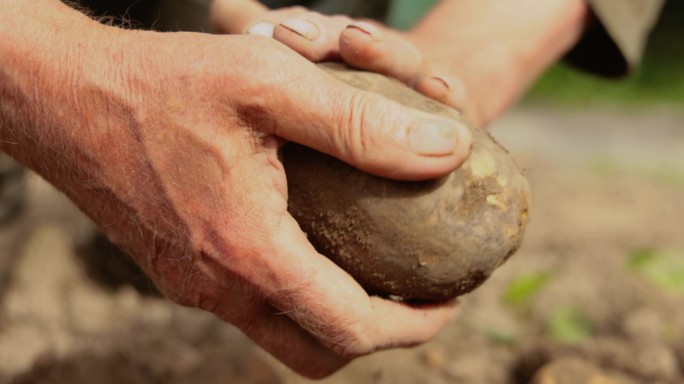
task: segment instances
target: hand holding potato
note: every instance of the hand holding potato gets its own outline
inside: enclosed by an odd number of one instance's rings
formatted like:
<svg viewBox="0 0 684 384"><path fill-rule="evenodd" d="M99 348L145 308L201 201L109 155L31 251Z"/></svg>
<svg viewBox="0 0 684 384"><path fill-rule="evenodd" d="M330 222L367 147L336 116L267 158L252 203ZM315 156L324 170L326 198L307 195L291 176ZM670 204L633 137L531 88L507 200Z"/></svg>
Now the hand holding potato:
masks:
<svg viewBox="0 0 684 384"><path fill-rule="evenodd" d="M410 306L370 296L345 272L315 250L287 210L287 181L277 153L283 141L292 140L338 158L371 173L405 179L426 179L446 174L464 162L469 153L471 136L462 124L454 120L430 117L374 94L360 91L333 79L299 55L272 40L257 36L214 36L203 34L161 34L143 31L126 31L98 24L55 0L37 7L25 2L1 1L2 55L0 147L5 151L43 176L77 203L116 243L132 255L165 295L176 302L205 309L235 325L288 366L312 378L327 375L355 357L380 349L417 344L434 336L454 314L454 305Z"/></svg>

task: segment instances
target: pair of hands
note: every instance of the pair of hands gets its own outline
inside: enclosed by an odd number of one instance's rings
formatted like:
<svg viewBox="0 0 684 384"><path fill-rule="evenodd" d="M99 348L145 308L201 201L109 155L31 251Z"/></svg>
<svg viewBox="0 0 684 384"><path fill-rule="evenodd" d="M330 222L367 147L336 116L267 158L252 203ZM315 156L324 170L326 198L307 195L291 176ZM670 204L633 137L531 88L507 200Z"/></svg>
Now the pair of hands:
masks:
<svg viewBox="0 0 684 384"><path fill-rule="evenodd" d="M215 3L213 16L223 32L234 34L247 33L232 52L242 57L237 64L224 64L238 69L233 104L242 124L234 127L236 138L225 140L235 146L223 153L234 153L237 148L250 148L225 164L219 178L213 181L226 201L199 215L200 201L188 208L188 221L193 216L219 215L208 223L224 223L225 228L212 230L209 252L199 251L204 282L193 289L195 299L188 304L208 310L240 328L264 348L293 369L310 377L326 376L356 357L382 349L419 344L432 338L455 314L455 302L431 305L413 306L368 296L349 276L313 249L297 225L287 212L287 191L285 177L276 153L283 140L294 141L337 157L363 170L383 176L413 180L440 176L458 167L469 156L471 136L460 123L433 117L411 110L372 94L353 89L328 77L307 61L343 60L359 68L383 73L398 78L429 96L456 105L462 102L463 86L445 77L429 77L420 51L397 34L366 23L356 23L344 16L327 17L298 7L270 12L254 2L227 1ZM175 287L188 284L187 274L172 282L171 296L178 293ZM304 60L274 41L286 44L308 60ZM278 27L289 20L297 20L288 28ZM246 142L238 136L248 133Z"/></svg>
<svg viewBox="0 0 684 384"><path fill-rule="evenodd" d="M298 9L270 13L248 0L216 1L214 19L227 32L250 30L251 34L225 36L185 33L163 34L146 31L128 31L101 25L56 0L49 0L36 7L29 2L0 0L0 57L0 148L31 168L65 193L141 266L165 295L178 303L208 310L237 327L294 370L311 377L322 377L337 370L353 358L382 349L414 345L432 338L455 314L455 303L417 307L370 296L349 276L313 248L287 210L287 186L278 150L284 141L295 141L336 157L363 170L386 177L413 180L441 176L458 167L469 155L471 137L459 122L433 117L333 80L308 60L340 58L357 66L398 77L429 96L461 107L464 90L447 70L456 67L452 52L477 52L473 47L446 50L439 42L449 36L439 18L470 20L484 14L485 20L472 24L483 30L507 12L475 12L477 7L511 6L508 0L465 0L441 2L442 9L410 36L362 23L347 29L350 20L342 17L327 18ZM509 85L488 99L477 96L471 117L482 122L496 115L520 87L520 68L512 71L509 54L490 61L487 55L472 55L474 65L461 67L472 97L484 82L501 77ZM527 0L564 15L551 4L583 0ZM526 32L525 10L511 30ZM256 35L271 33L267 22L272 24L275 40ZM444 66L426 64L428 55ZM478 37L464 40L481 47ZM526 47L535 41L522 39Z"/></svg>
<svg viewBox="0 0 684 384"><path fill-rule="evenodd" d="M455 314L455 302L423 306L413 306L368 296L349 276L314 251L286 210L286 182L275 152L279 139L295 141L337 157L361 169L382 176L412 180L437 177L456 169L469 155L472 138L458 122L428 117L380 97L339 84L290 52L270 44L274 40L294 50L310 62L341 60L350 66L395 77L423 94L460 110L481 126L498 116L542 70L561 55L581 34L585 9L583 0L557 0L534 3L542 20L535 24L517 16L529 14L524 4L514 5L507 1L487 0L461 0L461 19L457 18L458 1L446 2L413 31L402 33L368 21L356 21L344 16L324 16L299 7L270 11L253 0L214 0L211 18L223 33L264 36L270 39L244 40L254 45L251 52L260 56L247 64L259 69L258 73L250 73L245 90L257 84L257 90L270 99L267 103L238 114L247 117L245 131L259 132L256 153L268 147L266 182L259 187L242 191L233 198L270 190L269 197L255 199L244 214L247 218L261 207L268 207L240 238L248 242L233 241L228 248L247 245L228 258L220 247L214 252L212 273L223 271L213 281L223 287L206 308L239 327L287 365L310 377L324 376L338 369L352 358L382 349L415 345L433 338ZM505 26L523 32L497 47L494 19L485 18L470 28L463 26L464 35L458 44L445 20L466 22L482 11L504 16ZM230 305L220 297L242 295L235 284L243 277L260 308L244 326L245 305ZM550 31L534 48L546 49L546 53L534 54L524 39L547 28L562 18L567 28ZM238 95L251 103L258 97L257 92ZM493 43L494 48L479 46L482 42ZM276 66L263 65L266 57ZM265 122L274 129L263 131ZM265 228L263 223L279 223Z"/></svg>
<svg viewBox="0 0 684 384"><path fill-rule="evenodd" d="M250 69L237 96L252 104L261 94L269 99L241 114L249 125L238 130L258 132L259 138L251 154L241 156L247 169L243 174L222 182L245 188L229 198L238 200L252 195L252 202L240 205L239 217L258 218L251 224L233 219L229 236L245 240L230 243L234 255L225 255L224 247L215 248L205 268L214 280L201 289L201 295L216 292L208 301L189 303L211 311L237 326L283 362L304 375L315 377L330 374L355 357L382 349L419 344L432 338L455 315L455 302L423 306L413 306L368 296L349 276L313 250L299 228L287 212L286 181L276 153L282 139L296 141L337 157L366 171L384 176L410 180L436 177L452 171L466 159L470 152L471 136L458 122L429 117L418 111L412 111L380 97L339 84L289 51L273 45L264 35L288 46L310 61L342 60L353 66L398 78L426 95L456 107L463 104L463 84L442 75L432 75L420 51L396 32L365 22L356 22L345 16L324 16L299 7L269 11L256 2L216 1L213 10L214 21L223 33L245 34L246 47L238 53L257 56L241 65ZM252 187L246 184L251 176L262 180Z"/></svg>

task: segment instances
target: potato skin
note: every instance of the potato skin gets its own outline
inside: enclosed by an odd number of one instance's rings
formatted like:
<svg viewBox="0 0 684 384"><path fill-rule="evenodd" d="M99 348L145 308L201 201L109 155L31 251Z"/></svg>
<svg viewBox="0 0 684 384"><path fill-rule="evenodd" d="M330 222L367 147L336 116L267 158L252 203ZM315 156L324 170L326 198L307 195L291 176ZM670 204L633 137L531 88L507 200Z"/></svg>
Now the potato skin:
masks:
<svg viewBox="0 0 684 384"><path fill-rule="evenodd" d="M485 131L471 128L474 140L471 157L457 170L438 180L415 182L396 181L366 174L338 160L298 145L288 143L282 151L288 181L289 209L316 248L353 276L369 293L397 297L407 301L442 301L468 292L477 287L520 246L525 228L529 203L529 187L523 171L518 168L506 150ZM325 64L320 66L340 80L362 89L374 91L410 107L444 116L463 120L458 112L426 98L396 81L377 74L351 70L340 64Z"/></svg>

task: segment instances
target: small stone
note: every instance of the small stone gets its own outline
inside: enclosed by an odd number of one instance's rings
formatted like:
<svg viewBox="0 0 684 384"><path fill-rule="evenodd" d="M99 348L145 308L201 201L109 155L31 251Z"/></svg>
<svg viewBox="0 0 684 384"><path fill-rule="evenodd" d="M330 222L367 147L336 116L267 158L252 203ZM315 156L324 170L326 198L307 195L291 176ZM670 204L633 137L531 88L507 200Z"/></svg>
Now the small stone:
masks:
<svg viewBox="0 0 684 384"><path fill-rule="evenodd" d="M432 347L424 351L422 355L422 359L425 366L431 369L435 370L439 370L443 369L446 364L447 358L445 348L438 346L436 347Z"/></svg>
<svg viewBox="0 0 684 384"><path fill-rule="evenodd" d="M71 246L63 229L54 225L42 225L35 229L27 237L21 249L21 253L13 272L12 279L6 293L5 306L5 314L10 321L22 322L29 321L40 321L53 326L62 325L68 322L64 302L64 293L70 281L78 280L79 274L78 270L73 260Z"/></svg>
<svg viewBox="0 0 684 384"><path fill-rule="evenodd" d="M659 312L651 308L642 308L627 315L623 321L622 326L623 332L632 339L637 340L661 340L665 332L664 329L665 329L662 316Z"/></svg>
<svg viewBox="0 0 684 384"><path fill-rule="evenodd" d="M154 298L149 298L144 301L145 310L139 314L139 316L137 320L141 326L147 327L151 327L160 331L166 330L172 325L174 304L166 301Z"/></svg>
<svg viewBox="0 0 684 384"><path fill-rule="evenodd" d="M661 343L650 342L638 345L636 348L636 353L635 357L636 363L634 368L638 369L642 376L651 378L654 380L670 381L677 377L679 372L679 366L675 352L665 345Z"/></svg>
<svg viewBox="0 0 684 384"><path fill-rule="evenodd" d="M102 291L83 286L76 286L70 293L66 299L68 306L72 329L78 333L87 334L92 334L105 333L120 327L121 323L117 319L117 313L110 296Z"/></svg>
<svg viewBox="0 0 684 384"><path fill-rule="evenodd" d="M542 367L536 374L530 384L618 384L616 381L603 372L596 366L584 360L577 358L564 358L550 362Z"/></svg>
<svg viewBox="0 0 684 384"><path fill-rule="evenodd" d="M129 321L142 311L142 301L139 293L135 289L130 286L123 286L118 290L114 299L117 313L121 319L125 319Z"/></svg>
<svg viewBox="0 0 684 384"><path fill-rule="evenodd" d="M457 383L471 383L480 382L484 372L488 372L492 368L488 365L492 363L482 354L471 356L461 356L452 360L445 369L445 376Z"/></svg>
<svg viewBox="0 0 684 384"><path fill-rule="evenodd" d="M45 332L34 326L27 324L17 324L5 329L0 334L0 371L4 374L12 376L23 372L30 368L39 357L51 351L50 341Z"/></svg>

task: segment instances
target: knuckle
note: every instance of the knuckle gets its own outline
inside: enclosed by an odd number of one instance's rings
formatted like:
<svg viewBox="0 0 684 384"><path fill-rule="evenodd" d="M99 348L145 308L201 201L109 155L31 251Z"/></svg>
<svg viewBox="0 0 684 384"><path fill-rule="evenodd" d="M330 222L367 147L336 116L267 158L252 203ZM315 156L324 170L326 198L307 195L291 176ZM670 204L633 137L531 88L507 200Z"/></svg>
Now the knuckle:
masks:
<svg viewBox="0 0 684 384"><path fill-rule="evenodd" d="M337 135L341 138L342 152L347 154L355 161L368 160L373 157L374 153L372 149L378 146L382 142L383 134L381 128L382 122L386 120L388 114L381 106L381 101L380 97L365 91L357 90L350 98L343 121L338 125L341 132Z"/></svg>
<svg viewBox="0 0 684 384"><path fill-rule="evenodd" d="M336 354L346 359L351 359L370 354L379 349L379 345L377 341L378 331L373 329L373 324L370 313L354 313L351 317L343 318L339 318L333 323L337 325L327 330L329 348Z"/></svg>
<svg viewBox="0 0 684 384"><path fill-rule="evenodd" d="M373 344L366 340L358 337L354 337L347 340L343 343L336 346L333 350L335 353L344 358L352 359L363 356L371 354L375 351Z"/></svg>
<svg viewBox="0 0 684 384"><path fill-rule="evenodd" d="M361 158L366 151L366 142L370 140L367 137L368 124L367 117L370 108L367 95L362 91L355 91L350 99L348 109L347 121L338 126L342 129L338 136L340 136L344 145L343 152L347 153L356 159Z"/></svg>
<svg viewBox="0 0 684 384"><path fill-rule="evenodd" d="M349 329L343 332L340 332L340 337L332 342L331 349L334 353L344 358L351 359L370 354L375 350L374 345L371 340L367 337L365 332L360 331L357 329Z"/></svg>

